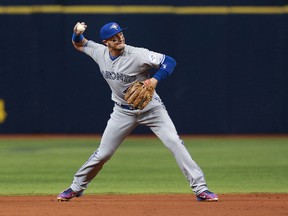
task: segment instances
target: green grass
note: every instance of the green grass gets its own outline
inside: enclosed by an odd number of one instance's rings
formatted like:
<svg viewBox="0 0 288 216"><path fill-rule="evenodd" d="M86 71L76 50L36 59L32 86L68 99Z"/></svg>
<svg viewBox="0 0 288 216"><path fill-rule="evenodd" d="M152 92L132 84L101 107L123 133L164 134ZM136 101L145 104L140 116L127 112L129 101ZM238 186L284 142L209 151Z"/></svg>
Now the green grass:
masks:
<svg viewBox="0 0 288 216"><path fill-rule="evenodd" d="M209 188L218 193L250 193L254 192L269 193L288 193L288 138L212 138L193 138L184 137L185 144L194 159L204 171ZM67 137L67 139L59 138L48 139L24 138L10 139L0 138L0 195L47 194L56 194L70 185L74 174L96 149L100 139ZM86 192L87 194L106 193L191 193L188 182L180 171L172 155L157 138L137 139L132 137L126 139L109 162L104 167L97 177L93 180Z"/></svg>

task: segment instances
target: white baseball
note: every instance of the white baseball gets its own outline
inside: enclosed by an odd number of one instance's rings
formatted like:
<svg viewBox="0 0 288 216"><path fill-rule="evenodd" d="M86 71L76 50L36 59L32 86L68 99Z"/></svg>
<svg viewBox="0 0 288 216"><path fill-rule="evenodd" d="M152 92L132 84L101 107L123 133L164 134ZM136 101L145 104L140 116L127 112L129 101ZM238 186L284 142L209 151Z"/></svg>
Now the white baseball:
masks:
<svg viewBox="0 0 288 216"><path fill-rule="evenodd" d="M84 30L85 32L85 28L82 24L78 24L80 25L77 25L77 31L83 32Z"/></svg>

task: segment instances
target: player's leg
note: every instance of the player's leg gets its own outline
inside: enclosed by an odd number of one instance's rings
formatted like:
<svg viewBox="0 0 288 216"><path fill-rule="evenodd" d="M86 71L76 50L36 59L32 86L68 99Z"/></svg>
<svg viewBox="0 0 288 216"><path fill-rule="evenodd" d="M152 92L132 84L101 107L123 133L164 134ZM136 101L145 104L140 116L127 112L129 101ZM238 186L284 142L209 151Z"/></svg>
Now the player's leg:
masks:
<svg viewBox="0 0 288 216"><path fill-rule="evenodd" d="M98 148L91 156L86 163L84 163L82 167L78 170L74 177L73 181L70 187L72 189L71 193L76 193L70 199L75 196L82 194L82 191L86 189L88 185L99 172L102 168L105 163L110 159L116 150L122 142L131 132L136 126L136 123L134 115L129 115L121 110L121 108L115 107L113 112L108 122L104 132L102 136L100 144ZM60 193L58 196L58 200L63 200L67 201L68 199L61 199Z"/></svg>
<svg viewBox="0 0 288 216"><path fill-rule="evenodd" d="M183 141L179 137L179 136L171 119L167 112L165 108L160 108L155 110L151 111L149 119L143 119L142 123L150 127L153 132L157 135L164 144L173 154L179 167L189 182L192 189L196 195L200 194L204 191L208 190L204 175L202 171L195 161L192 158L188 151L184 145Z"/></svg>
<svg viewBox="0 0 288 216"><path fill-rule="evenodd" d="M100 144L98 148L92 155L89 159L78 171L75 175L73 183L71 187L74 191L78 191L86 189L88 184L97 174L101 169L104 164L110 159L116 150L123 141L131 132L135 127L135 119L134 115L127 115L127 113L123 113L121 109L116 106L108 122L105 130L102 136Z"/></svg>

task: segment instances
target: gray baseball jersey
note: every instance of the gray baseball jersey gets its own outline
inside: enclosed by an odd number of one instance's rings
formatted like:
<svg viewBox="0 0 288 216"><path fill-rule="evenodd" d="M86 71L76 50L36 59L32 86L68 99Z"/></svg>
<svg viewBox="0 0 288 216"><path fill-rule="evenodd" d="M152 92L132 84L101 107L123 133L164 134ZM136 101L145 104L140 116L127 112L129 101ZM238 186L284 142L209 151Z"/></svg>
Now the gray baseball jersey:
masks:
<svg viewBox="0 0 288 216"><path fill-rule="evenodd" d="M89 184L102 168L102 167L112 156L116 150L126 137L132 132L134 128L141 124L149 127L159 138L163 143L173 154L180 169L187 179L193 191L197 195L208 189L204 177L203 173L199 167L191 157L179 136L172 121L159 96L156 91L151 102L142 110L134 110L120 105L128 105L124 99L124 91L135 81L143 81L149 78L149 69L154 68L158 68L161 63L164 59L165 55L147 50L143 48L137 48L132 46L126 45L123 53L117 58L111 61L108 48L105 46L89 40L84 47L84 51L87 55L91 56L98 65L103 76L112 90L112 100L116 102L113 111L102 136L100 144L98 148L81 168L77 172L71 185L71 189L76 192L85 190Z"/></svg>
<svg viewBox="0 0 288 216"><path fill-rule="evenodd" d="M154 68L158 68L165 56L162 54L150 51L148 49L132 47L133 46L125 45L124 53L115 60L111 60L107 47L101 44L96 43L92 41L88 41L84 48L84 52L88 55L91 56L98 65L103 76L109 85L111 89L112 93L112 100L117 103L122 104L127 104L124 98L124 91L130 86L132 82L137 81L144 81L150 77L149 69ZM159 97L156 92L155 98Z"/></svg>

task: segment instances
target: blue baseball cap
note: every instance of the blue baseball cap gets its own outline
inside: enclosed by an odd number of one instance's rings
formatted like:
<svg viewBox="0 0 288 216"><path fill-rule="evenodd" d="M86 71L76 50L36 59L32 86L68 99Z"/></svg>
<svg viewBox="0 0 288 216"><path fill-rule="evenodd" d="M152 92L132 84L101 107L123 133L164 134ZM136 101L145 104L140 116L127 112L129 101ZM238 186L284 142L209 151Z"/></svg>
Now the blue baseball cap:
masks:
<svg viewBox="0 0 288 216"><path fill-rule="evenodd" d="M100 33L100 38L103 40L105 40L119 33L120 32L121 32L126 29L128 28L124 28L122 29L117 23L113 22L111 22L106 24L101 28Z"/></svg>

